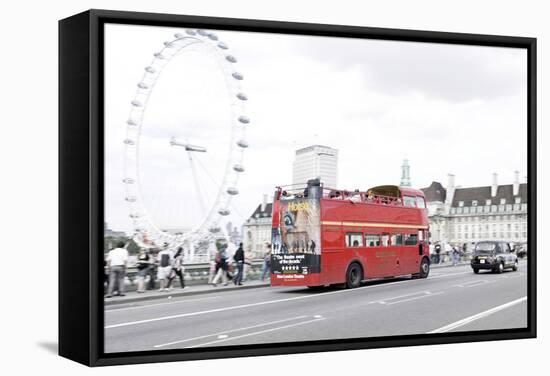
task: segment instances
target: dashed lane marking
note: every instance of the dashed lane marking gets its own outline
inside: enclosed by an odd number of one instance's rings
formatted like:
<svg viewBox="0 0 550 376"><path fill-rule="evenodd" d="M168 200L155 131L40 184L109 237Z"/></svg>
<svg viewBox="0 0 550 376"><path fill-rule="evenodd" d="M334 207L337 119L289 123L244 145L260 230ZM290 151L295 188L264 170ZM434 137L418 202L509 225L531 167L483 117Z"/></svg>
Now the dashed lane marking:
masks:
<svg viewBox="0 0 550 376"><path fill-rule="evenodd" d="M265 326L277 324L294 320L299 320L308 317L304 315L300 316L281 320L264 323L246 327L215 333L186 339L156 345L153 347L158 348L168 346L181 343L193 341L206 338L218 336L218 338L225 335L227 338L229 333L232 333L245 330L253 329Z"/></svg>
<svg viewBox="0 0 550 376"><path fill-rule="evenodd" d="M213 341L204 343L197 345L186 347L189 348L193 348L205 346L238 339L257 335L264 334L270 332L276 331L298 326L308 324L325 320L327 318L317 318L314 319L297 323L274 328L266 329L266 330L249 333L234 337Z"/></svg>

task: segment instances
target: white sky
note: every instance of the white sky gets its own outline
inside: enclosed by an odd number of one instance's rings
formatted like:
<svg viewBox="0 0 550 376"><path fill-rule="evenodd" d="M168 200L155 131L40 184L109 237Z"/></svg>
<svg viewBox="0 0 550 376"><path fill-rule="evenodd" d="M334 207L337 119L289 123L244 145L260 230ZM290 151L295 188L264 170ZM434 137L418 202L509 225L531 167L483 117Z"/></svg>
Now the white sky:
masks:
<svg viewBox="0 0 550 376"><path fill-rule="evenodd" d="M399 184L402 160L409 159L413 187L427 187L434 179L446 185L447 173L455 173L457 186L490 185L492 172L499 173L499 184L512 183L514 170L520 171L522 179L527 169L527 56L525 50L516 49L271 34L218 31L217 36L229 45L231 54L237 57L236 70L244 75L243 87L249 98L247 115L253 120L247 131L248 148L244 160L246 170L237 185L241 193L233 200L231 221L239 226L252 212L265 194L271 195L275 186L291 183L294 150L313 144L323 144L339 150L339 186L348 189L362 189L381 184ZM160 227L191 227L201 215L186 154L168 146L170 136L209 148L208 152L198 157L202 165L197 172L207 207L216 189L212 180L221 180L230 136L228 121L229 107L222 75L212 57L195 48L173 59L162 74L151 96L143 127L141 142L142 190L148 211ZM105 217L111 228L132 233L124 189L124 140L130 104L145 67L151 62L153 54L183 29L145 26L107 25L105 36Z"/></svg>

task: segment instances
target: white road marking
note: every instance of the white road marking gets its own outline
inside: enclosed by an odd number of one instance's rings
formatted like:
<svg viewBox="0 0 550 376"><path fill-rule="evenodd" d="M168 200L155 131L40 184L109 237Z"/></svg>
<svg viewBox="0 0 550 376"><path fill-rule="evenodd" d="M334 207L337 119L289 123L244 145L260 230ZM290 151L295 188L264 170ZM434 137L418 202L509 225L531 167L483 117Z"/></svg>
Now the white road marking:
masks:
<svg viewBox="0 0 550 376"><path fill-rule="evenodd" d="M318 318L320 319L315 319L287 325L279 327L267 329L262 331L255 332L242 335L225 339L208 342L193 346L185 347L188 348L193 348L205 346L238 339L256 335L264 334L270 332L298 326L311 323L325 320L327 318Z"/></svg>
<svg viewBox="0 0 550 376"><path fill-rule="evenodd" d="M330 295L356 292L368 289L390 286L405 283L411 284L429 280L429 279L405 280L373 285L352 289L341 290L309 295L295 297L282 299L259 302L235 306L225 307L202 311L179 314L135 321L109 325L105 325L105 329L109 329L142 324L153 322L201 315L226 311L279 303L298 300L307 299ZM449 275L440 275L431 279L462 274L466 273L453 273Z"/></svg>
<svg viewBox="0 0 550 376"><path fill-rule="evenodd" d="M523 302L527 300L527 296L523 297L515 300L482 312L468 317L463 319L439 328L431 331L427 332L427 334L440 333L444 333L465 325L472 322L477 320L488 316L502 310L513 306Z"/></svg>
<svg viewBox="0 0 550 376"><path fill-rule="evenodd" d="M438 295L443 294L443 293L441 290L440 292L432 293L428 292L428 293L423 295L409 298L391 302L385 304L390 305L397 304L410 301Z"/></svg>
<svg viewBox="0 0 550 376"><path fill-rule="evenodd" d="M459 284L452 286L455 287L467 288L479 286L484 284L493 283L496 281L482 280L477 280L475 281L468 282L461 284Z"/></svg>
<svg viewBox="0 0 550 376"><path fill-rule="evenodd" d="M188 342L200 339L232 333L245 330L257 328L259 327L271 325L289 321L302 319L308 317L304 315L305 316L301 316L275 321L269 322L241 328L205 335L176 341L157 345L153 347L158 348L172 345L185 342Z"/></svg>
<svg viewBox="0 0 550 376"><path fill-rule="evenodd" d="M406 297L417 296L421 294L423 295L426 294L431 293L428 291L418 291L420 292L416 292L398 296L393 297L389 298L385 298L374 301L369 303L375 303L386 304L387 302L388 301L402 298Z"/></svg>
<svg viewBox="0 0 550 376"><path fill-rule="evenodd" d="M219 339L223 339L228 338L228 335L224 334L220 335L219 334L217 338Z"/></svg>
<svg viewBox="0 0 550 376"><path fill-rule="evenodd" d="M105 312L120 311L135 309L152 307L166 305L170 305L182 303L192 302L204 300L216 299L220 297L221 296L214 296L210 297L207 297L192 299L175 301L160 303L145 305L138 305L127 307L108 309L105 310Z"/></svg>

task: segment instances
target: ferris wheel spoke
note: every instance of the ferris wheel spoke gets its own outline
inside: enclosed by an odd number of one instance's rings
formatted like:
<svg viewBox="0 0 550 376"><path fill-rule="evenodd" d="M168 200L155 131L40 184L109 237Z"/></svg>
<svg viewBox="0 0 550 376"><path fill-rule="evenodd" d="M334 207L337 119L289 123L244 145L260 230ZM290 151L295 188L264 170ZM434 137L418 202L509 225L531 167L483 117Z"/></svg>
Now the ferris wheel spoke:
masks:
<svg viewBox="0 0 550 376"><path fill-rule="evenodd" d="M198 201L203 216L206 215L206 207L204 201L203 194L202 196L202 191L198 177L195 164L194 162L194 158L192 157L191 152L188 151L188 156L190 164L193 177L193 180Z"/></svg>

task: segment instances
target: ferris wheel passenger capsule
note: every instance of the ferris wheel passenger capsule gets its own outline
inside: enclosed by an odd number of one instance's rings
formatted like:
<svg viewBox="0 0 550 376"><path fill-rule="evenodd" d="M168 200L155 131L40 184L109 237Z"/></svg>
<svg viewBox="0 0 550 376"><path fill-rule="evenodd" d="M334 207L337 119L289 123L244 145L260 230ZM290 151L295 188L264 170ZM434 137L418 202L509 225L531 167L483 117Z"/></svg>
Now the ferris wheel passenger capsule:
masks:
<svg viewBox="0 0 550 376"><path fill-rule="evenodd" d="M227 50L229 48L227 44L223 42L219 42L217 45L220 49Z"/></svg>
<svg viewBox="0 0 550 376"><path fill-rule="evenodd" d="M187 31L186 29L186 33L189 35L194 36L197 34L196 31L189 29Z"/></svg>
<svg viewBox="0 0 550 376"><path fill-rule="evenodd" d="M138 88L143 89L148 89L149 87L150 86L142 82L141 82L137 84Z"/></svg>
<svg viewBox="0 0 550 376"><path fill-rule="evenodd" d="M244 172L245 170L244 166L243 166L239 164L235 164L233 167L233 171L234 170L237 172Z"/></svg>
<svg viewBox="0 0 550 376"><path fill-rule="evenodd" d="M131 202L135 202L136 200L137 199L133 196L128 196L130 197L126 197L126 201Z"/></svg>
<svg viewBox="0 0 550 376"><path fill-rule="evenodd" d="M247 148L249 146L248 142L242 139L237 142L237 145L242 148Z"/></svg>
<svg viewBox="0 0 550 376"><path fill-rule="evenodd" d="M231 195L237 195L239 192L237 188L233 187L229 187L227 190L227 193Z"/></svg>
<svg viewBox="0 0 550 376"><path fill-rule="evenodd" d="M140 101L136 100L132 100L131 104L135 107L142 107L143 105Z"/></svg>
<svg viewBox="0 0 550 376"><path fill-rule="evenodd" d="M198 32L197 33L202 36L208 36L209 33L204 30L200 29L196 31Z"/></svg>
<svg viewBox="0 0 550 376"><path fill-rule="evenodd" d="M165 47L169 48L173 48L174 47L174 43L170 41L165 41L164 43Z"/></svg>
<svg viewBox="0 0 550 376"><path fill-rule="evenodd" d="M218 213L223 216L226 216L230 214L230 211L227 209L226 209L223 208L218 210Z"/></svg>
<svg viewBox="0 0 550 376"><path fill-rule="evenodd" d="M239 99L243 101L244 101L248 100L248 96L247 98L246 94L242 93L239 93L235 96Z"/></svg>
<svg viewBox="0 0 550 376"><path fill-rule="evenodd" d="M135 182L135 180L131 178L127 178L123 179L123 182L127 184L134 184Z"/></svg>
<svg viewBox="0 0 550 376"><path fill-rule="evenodd" d="M248 117L244 116L240 116L238 119L238 121L244 124L248 124L250 123L250 119Z"/></svg>
<svg viewBox="0 0 550 376"><path fill-rule="evenodd" d="M146 71L149 73L155 73L156 71L153 67L149 66L145 68L145 72Z"/></svg>
<svg viewBox="0 0 550 376"><path fill-rule="evenodd" d="M237 61L237 60L234 56L230 55L227 55L226 58L226 60L232 63L236 63Z"/></svg>
<svg viewBox="0 0 550 376"><path fill-rule="evenodd" d="M131 126L137 126L138 124L135 120L131 119L128 119L126 123Z"/></svg>
<svg viewBox="0 0 550 376"><path fill-rule="evenodd" d="M154 57L163 60L161 59L165 59L164 55L161 54L163 53L158 52L156 53L154 53Z"/></svg>
<svg viewBox="0 0 550 376"><path fill-rule="evenodd" d="M130 145L134 145L135 143L133 140L129 139L125 139L124 142L125 144Z"/></svg>
<svg viewBox="0 0 550 376"><path fill-rule="evenodd" d="M243 80L244 78L244 77L241 73L235 72L233 73L232 74L233 78L235 78L237 80Z"/></svg>
<svg viewBox="0 0 550 376"><path fill-rule="evenodd" d="M209 33L208 36L208 38L214 41L217 41L218 39L217 35L213 33Z"/></svg>

